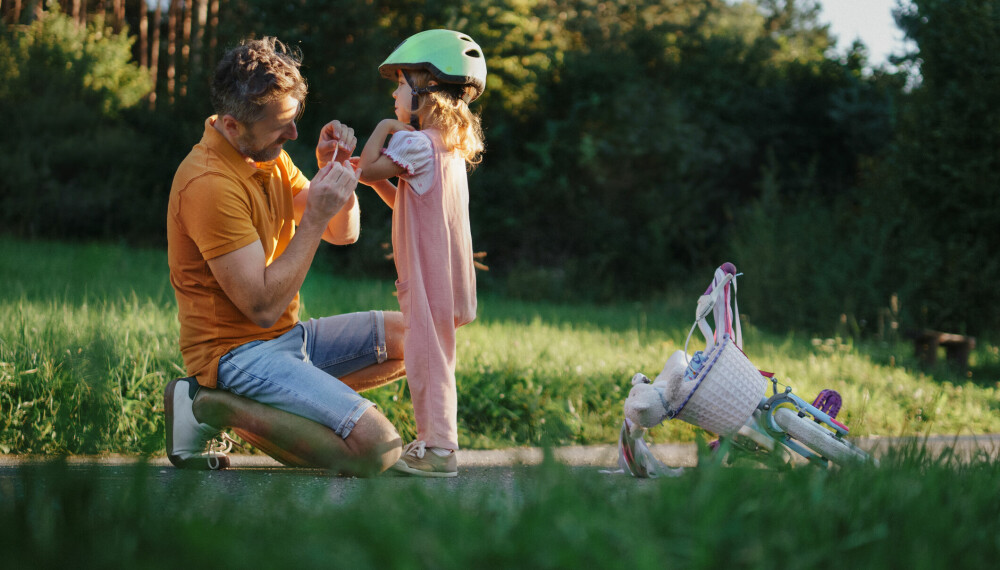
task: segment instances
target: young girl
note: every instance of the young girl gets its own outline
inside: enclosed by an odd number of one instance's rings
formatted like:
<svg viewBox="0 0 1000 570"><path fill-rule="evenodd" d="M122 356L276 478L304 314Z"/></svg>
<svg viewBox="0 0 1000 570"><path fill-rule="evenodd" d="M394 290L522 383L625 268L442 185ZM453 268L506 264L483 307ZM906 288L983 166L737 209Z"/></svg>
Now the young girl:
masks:
<svg viewBox="0 0 1000 570"><path fill-rule="evenodd" d="M474 320L477 306L468 206L467 170L479 162L483 147L483 137L478 117L468 107L485 89L486 67L482 50L468 35L448 30L428 30L406 39L379 67L380 74L399 83L394 93L396 118L381 121L365 145L360 158L361 178L393 209L392 242L397 275L397 296L405 321L404 360L418 429L417 440L407 445L394 469L416 475L432 477L457 477L457 399L455 379L456 353L455 329ZM387 180L398 176L398 188Z"/></svg>

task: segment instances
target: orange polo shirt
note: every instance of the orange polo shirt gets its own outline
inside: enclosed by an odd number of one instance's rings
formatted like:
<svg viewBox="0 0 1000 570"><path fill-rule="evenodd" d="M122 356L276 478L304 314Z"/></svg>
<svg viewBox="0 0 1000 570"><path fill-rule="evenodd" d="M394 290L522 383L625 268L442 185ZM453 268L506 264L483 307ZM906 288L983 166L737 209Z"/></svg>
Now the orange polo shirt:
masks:
<svg viewBox="0 0 1000 570"><path fill-rule="evenodd" d="M309 183L284 151L275 161L250 165L214 126L216 116L206 119L203 137L182 162L174 177L168 205L167 228L170 279L177 300L180 325L180 347L188 374L196 377L201 386L216 387L218 359L232 348L253 340L276 338L298 323L299 299L297 295L274 325L265 329L252 322L229 300L210 270L207 261L258 241L263 245L268 265L282 253L294 234L293 197Z"/></svg>

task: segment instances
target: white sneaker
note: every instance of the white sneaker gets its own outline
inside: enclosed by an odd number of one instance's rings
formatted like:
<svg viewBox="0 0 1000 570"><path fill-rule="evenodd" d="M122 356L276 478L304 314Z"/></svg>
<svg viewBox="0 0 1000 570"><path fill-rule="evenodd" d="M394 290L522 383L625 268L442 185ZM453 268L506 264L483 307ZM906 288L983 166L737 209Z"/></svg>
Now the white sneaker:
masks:
<svg viewBox="0 0 1000 570"><path fill-rule="evenodd" d="M179 468L202 470L211 470L224 469L230 465L229 459L222 450L206 449L210 441L218 435L221 430L196 420L193 413L193 400L199 387L194 378L189 377L172 380L167 386L164 393L166 438L166 449L168 458L173 465Z"/></svg>

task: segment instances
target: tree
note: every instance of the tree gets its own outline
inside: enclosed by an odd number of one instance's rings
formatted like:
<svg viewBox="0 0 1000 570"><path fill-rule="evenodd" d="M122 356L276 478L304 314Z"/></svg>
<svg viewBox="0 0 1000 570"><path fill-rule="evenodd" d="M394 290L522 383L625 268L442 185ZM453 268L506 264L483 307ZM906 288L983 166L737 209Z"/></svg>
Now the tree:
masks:
<svg viewBox="0 0 1000 570"><path fill-rule="evenodd" d="M130 60L132 39L105 26L103 18L96 17L83 27L54 7L23 29L5 29L0 39L0 124L4 125L0 167L8 174L0 178L0 219L8 230L30 235L67 236L110 236L124 227L134 205L122 199L140 188L149 193L153 185L139 180L132 168L117 168L122 163L148 166L153 142L147 134L135 132L124 123L123 116L141 100L149 90L149 76ZM148 224L148 216L134 221Z"/></svg>
<svg viewBox="0 0 1000 570"><path fill-rule="evenodd" d="M898 285L905 308L909 308L912 323L958 331L980 331L1000 323L1000 311L989 284L1000 278L1000 234L993 229L1000 216L997 188L1000 175L1000 109L995 102L1000 101L1000 0L914 0L896 11L897 22L918 48L907 57L918 66L920 81L908 98L902 114L896 147L888 162L886 178L890 183L872 198L872 206L887 226L892 227L896 257L885 279Z"/></svg>

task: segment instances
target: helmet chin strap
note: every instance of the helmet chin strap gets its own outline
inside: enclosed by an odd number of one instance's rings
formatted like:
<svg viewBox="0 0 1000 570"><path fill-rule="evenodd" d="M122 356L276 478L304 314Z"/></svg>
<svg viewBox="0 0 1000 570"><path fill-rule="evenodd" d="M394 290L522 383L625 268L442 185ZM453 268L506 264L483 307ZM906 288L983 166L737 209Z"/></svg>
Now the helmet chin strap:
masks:
<svg viewBox="0 0 1000 570"><path fill-rule="evenodd" d="M432 85L418 89L414 87L413 83L407 70L400 70L405 80L411 89L411 111L410 124L416 130L420 130L420 122L418 114L419 106L419 99L420 95L441 91L444 87L440 85Z"/></svg>

